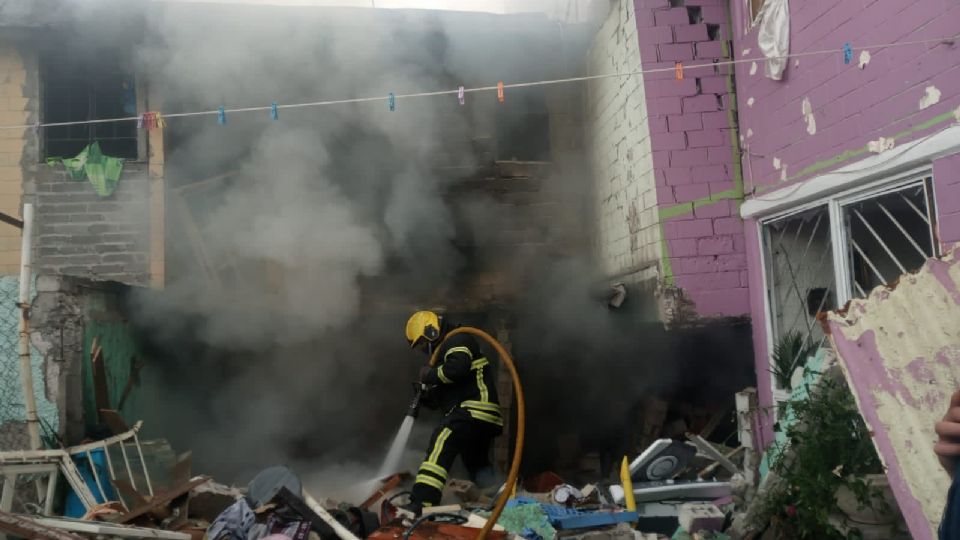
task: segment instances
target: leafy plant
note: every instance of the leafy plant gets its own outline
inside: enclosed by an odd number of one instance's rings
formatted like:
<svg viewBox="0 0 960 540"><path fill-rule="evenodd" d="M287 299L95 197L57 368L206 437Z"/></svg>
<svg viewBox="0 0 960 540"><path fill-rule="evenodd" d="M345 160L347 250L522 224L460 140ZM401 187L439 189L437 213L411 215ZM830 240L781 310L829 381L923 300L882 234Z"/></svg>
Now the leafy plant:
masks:
<svg viewBox="0 0 960 540"><path fill-rule="evenodd" d="M844 516L837 503L837 490L845 485L855 496L862 508L868 508L882 501L880 489L869 484L864 476L884 472L871 440L869 432L844 381L825 377L809 399L786 402L798 420L787 431L790 449L782 452L772 468L782 481L779 488L769 493L761 517L762 521L775 523L781 538L803 540L810 539L825 540L862 538L861 532L849 523L842 533L829 520ZM890 508L874 508L882 512L889 512Z"/></svg>
<svg viewBox="0 0 960 540"><path fill-rule="evenodd" d="M796 369L804 365L808 357L816 353L817 346L811 343L807 343L803 335L796 331L792 331L782 335L775 345L772 356L773 374L779 388L791 390L791 378Z"/></svg>

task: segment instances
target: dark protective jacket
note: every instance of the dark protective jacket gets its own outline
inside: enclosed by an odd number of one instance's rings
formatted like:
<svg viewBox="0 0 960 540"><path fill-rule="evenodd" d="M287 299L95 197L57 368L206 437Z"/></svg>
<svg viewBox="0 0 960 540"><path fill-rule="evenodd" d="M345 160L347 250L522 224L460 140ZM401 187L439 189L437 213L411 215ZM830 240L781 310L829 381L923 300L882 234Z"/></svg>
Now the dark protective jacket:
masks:
<svg viewBox="0 0 960 540"><path fill-rule="evenodd" d="M503 425L498 399L495 372L494 368L484 356L476 340L468 334L457 334L447 339L441 344L436 365L430 369L423 379L423 383L434 388L430 391L431 397L446 416L457 418L469 418L501 426Z"/></svg>

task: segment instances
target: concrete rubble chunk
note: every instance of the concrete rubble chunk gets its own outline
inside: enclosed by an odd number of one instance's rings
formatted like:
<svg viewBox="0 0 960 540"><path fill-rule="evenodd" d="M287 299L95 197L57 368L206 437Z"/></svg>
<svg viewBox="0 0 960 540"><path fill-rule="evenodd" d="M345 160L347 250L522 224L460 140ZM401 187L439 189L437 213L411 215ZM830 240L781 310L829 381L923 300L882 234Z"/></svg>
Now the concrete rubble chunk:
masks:
<svg viewBox="0 0 960 540"><path fill-rule="evenodd" d="M718 531L722 529L725 518L724 514L713 504L705 503L686 503L681 506L678 518L681 527L688 531L694 532L705 531Z"/></svg>

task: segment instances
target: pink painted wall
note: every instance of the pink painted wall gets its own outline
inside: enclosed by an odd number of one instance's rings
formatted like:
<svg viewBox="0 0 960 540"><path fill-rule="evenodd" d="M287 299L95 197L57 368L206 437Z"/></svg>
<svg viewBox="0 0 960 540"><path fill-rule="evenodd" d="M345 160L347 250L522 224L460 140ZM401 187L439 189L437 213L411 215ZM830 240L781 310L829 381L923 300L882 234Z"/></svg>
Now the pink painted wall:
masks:
<svg viewBox="0 0 960 540"><path fill-rule="evenodd" d="M740 129L745 136L743 164L747 191L762 191L783 186L782 172L774 168L774 157L787 166L787 183L802 181L870 155L864 149L869 141L896 136L898 146L942 129L957 120L950 114L960 106L960 46L949 44L920 44L871 50L871 60L862 70L857 66L860 54L858 47L960 35L960 5L951 0L931 0L908 2L901 0L807 0L791 2L791 54L833 49L837 53L791 59L782 81L773 81L763 76L762 56L756 43L757 28L743 34L742 13L744 0L732 0L737 22L734 37L736 59L757 59L758 68L752 76L750 63L736 65ZM930 85L940 92L939 102L922 110L919 103ZM809 100L816 125L815 135L809 135L802 108L805 99ZM853 61L844 65L841 49L849 41L855 49ZM845 151L861 152L846 159L837 159Z"/></svg>
<svg viewBox="0 0 960 540"><path fill-rule="evenodd" d="M934 190L938 216L938 231L939 239L942 245L960 242L960 153L935 160L933 166Z"/></svg>
<svg viewBox="0 0 960 540"><path fill-rule="evenodd" d="M746 29L746 0L731 0L734 52L737 59L756 59L755 68L750 61L735 67L739 125L743 150L741 161L747 198L807 180L870 156L868 142L893 137L898 147L944 129L960 118L960 45L938 43L873 49L872 45L920 40L960 34L960 5L950 0L908 2L901 0L791 0L791 54L834 49L837 53L791 59L781 82L764 78L763 59L757 44L757 28ZM746 249L755 358L761 407L773 404L768 369L761 253L754 223L747 226ZM942 241L960 241L960 158L955 157L937 164L934 171ZM922 108L920 103L931 85L940 93L939 101ZM849 41L855 50L851 64L844 64L841 49ZM871 47L870 59L863 69L859 68L860 47ZM804 100L809 101L816 130L810 134L810 120L803 115ZM783 165L775 169L774 157Z"/></svg>
<svg viewBox="0 0 960 540"><path fill-rule="evenodd" d="M733 104L729 66L684 70L683 80L677 80L674 71L677 62L689 65L709 63L726 58L730 31L726 8L722 0L685 0L680 7L671 7L670 0L635 0L642 70L663 69L668 71L644 75L644 88L647 99L657 194L665 246L663 257L665 273L694 302L697 314L702 317L743 315L750 312L747 279L747 266L742 225L737 206L742 196L741 180L734 142L737 136L731 111Z"/></svg>

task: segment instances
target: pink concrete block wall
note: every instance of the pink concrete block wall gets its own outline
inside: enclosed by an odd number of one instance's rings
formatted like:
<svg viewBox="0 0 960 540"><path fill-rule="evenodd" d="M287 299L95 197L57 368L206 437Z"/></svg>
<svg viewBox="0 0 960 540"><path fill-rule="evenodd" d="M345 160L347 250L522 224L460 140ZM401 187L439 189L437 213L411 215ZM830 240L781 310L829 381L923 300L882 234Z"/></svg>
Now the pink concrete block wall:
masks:
<svg viewBox="0 0 960 540"><path fill-rule="evenodd" d="M757 60L754 67L750 61L735 65L739 124L743 140L742 166L746 191L758 195L806 181L872 155L865 150L869 142L896 136L895 147L901 147L945 128L960 118L960 44L935 43L871 49L869 61L860 69L860 47L960 35L960 5L950 1L908 2L897 0L865 0L858 2L838 2L834 0L806 0L790 3L791 54L833 49L837 53L791 59L781 82L764 77L763 60L757 44L757 28L745 28L745 2L732 1L734 51L737 59ZM773 403L770 386L761 254L754 221L746 226L748 274L758 388L761 407ZM950 156L933 163L940 241L960 242L960 157ZM853 62L845 65L841 51L847 41L855 48ZM939 97L920 106L930 86ZM717 234L728 230L728 224L713 224ZM767 421L762 432L769 438L772 428ZM807 102L813 119L803 113ZM774 168L774 157L782 167ZM723 159L720 153L708 157Z"/></svg>
<svg viewBox="0 0 960 540"><path fill-rule="evenodd" d="M941 244L950 244L960 242L960 154L954 154L934 161L933 168L934 188L938 219L938 234Z"/></svg>
<svg viewBox="0 0 960 540"><path fill-rule="evenodd" d="M730 112L733 106L728 79L723 71L712 66L705 68L685 68L683 80L676 80L674 69L676 61L692 66L722 59L728 49L720 39L729 34L725 9L721 0L685 0L682 6L663 0L635 0L642 69L661 69L665 71L645 75L644 82L651 125L662 126L662 119L666 119L666 131L650 129L657 186L657 198L661 211L670 216L663 223L668 260L675 282L694 303L697 313L703 317L744 315L750 311L742 224L738 216L738 203L730 197L735 187Z"/></svg>

